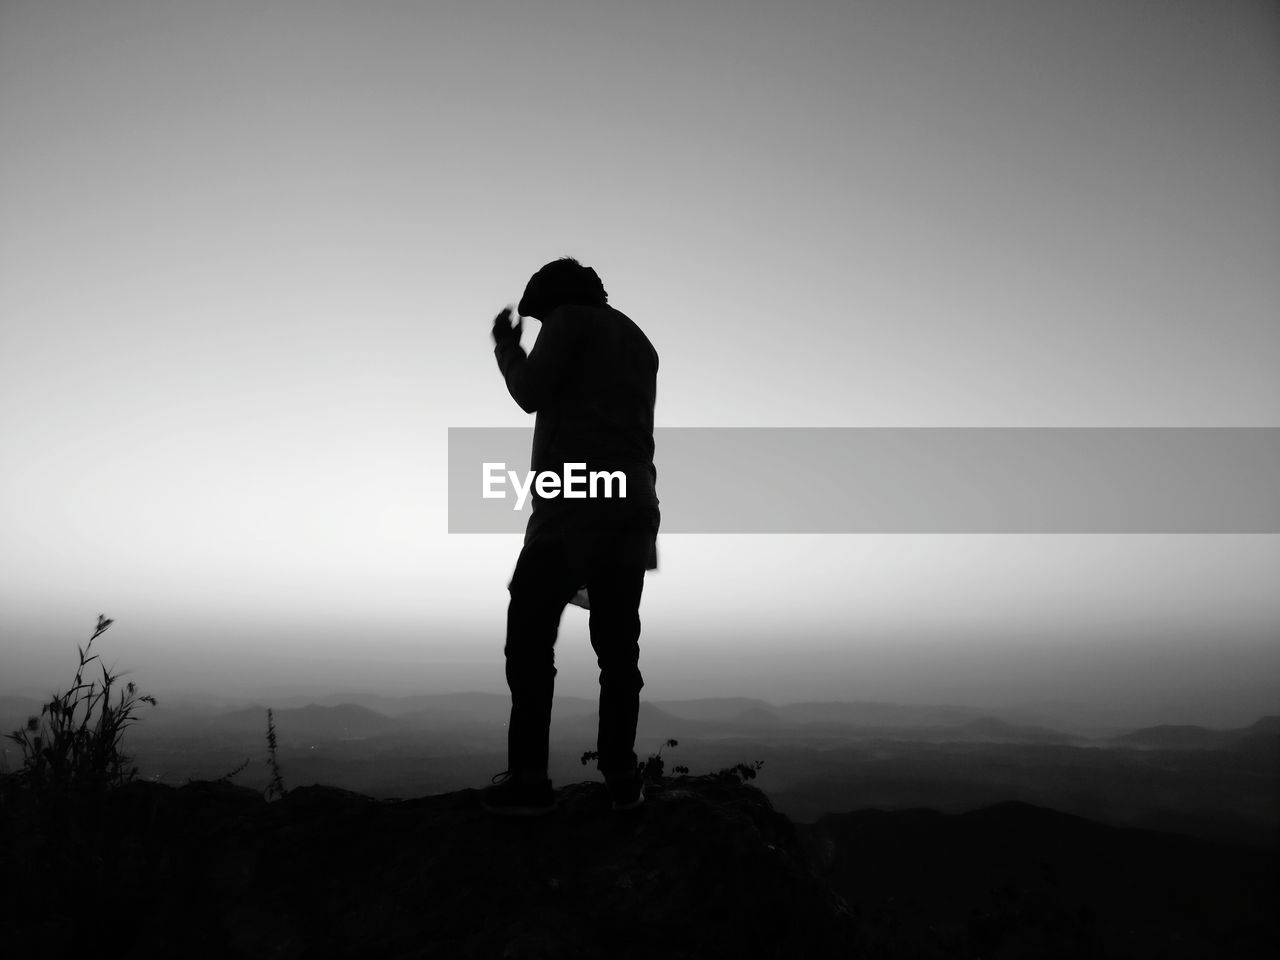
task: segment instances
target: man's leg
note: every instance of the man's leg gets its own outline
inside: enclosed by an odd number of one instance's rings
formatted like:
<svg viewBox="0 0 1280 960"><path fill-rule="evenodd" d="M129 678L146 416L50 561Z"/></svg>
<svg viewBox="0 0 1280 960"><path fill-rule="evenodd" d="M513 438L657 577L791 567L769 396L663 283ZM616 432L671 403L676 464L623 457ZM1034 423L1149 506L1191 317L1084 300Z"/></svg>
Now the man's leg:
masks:
<svg viewBox="0 0 1280 960"><path fill-rule="evenodd" d="M589 625L590 637L600 668L600 693L597 767L607 779L627 776L637 771L638 759L634 749L642 678L638 664L640 631L639 605L643 588L649 532L643 530L625 534L619 547L599 562L589 574L587 587L591 605Z"/></svg>
<svg viewBox="0 0 1280 960"><path fill-rule="evenodd" d="M579 585L573 583L566 566L564 552L553 543L542 542L528 545L521 551L511 583L505 648L506 674L512 701L508 733L508 769L517 780L538 780L547 776L550 721L556 671L554 664L554 646L563 609Z"/></svg>

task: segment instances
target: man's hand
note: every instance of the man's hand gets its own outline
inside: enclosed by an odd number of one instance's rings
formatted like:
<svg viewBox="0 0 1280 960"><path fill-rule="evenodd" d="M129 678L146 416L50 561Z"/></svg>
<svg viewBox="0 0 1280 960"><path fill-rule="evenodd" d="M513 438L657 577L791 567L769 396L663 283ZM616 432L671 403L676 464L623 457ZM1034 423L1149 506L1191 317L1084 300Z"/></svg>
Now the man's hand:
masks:
<svg viewBox="0 0 1280 960"><path fill-rule="evenodd" d="M522 321L518 320L513 326L511 322L512 309L509 305L495 318L492 333L496 345L500 345L509 340L519 343L522 331Z"/></svg>

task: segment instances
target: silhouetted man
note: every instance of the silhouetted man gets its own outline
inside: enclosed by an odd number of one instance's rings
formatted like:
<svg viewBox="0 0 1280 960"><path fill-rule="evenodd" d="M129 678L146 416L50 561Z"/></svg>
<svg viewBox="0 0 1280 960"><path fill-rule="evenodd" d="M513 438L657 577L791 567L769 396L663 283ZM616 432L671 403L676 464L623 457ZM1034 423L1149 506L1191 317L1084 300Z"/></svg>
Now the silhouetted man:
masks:
<svg viewBox="0 0 1280 960"><path fill-rule="evenodd" d="M614 482L589 485L596 497L540 496L531 490L532 512L511 582L505 647L506 675L512 698L508 736L508 767L484 793L483 804L492 813L531 815L552 811L555 797L547 771L550 723L555 675L554 646L563 609L571 601L590 608L589 635L601 669L597 765L609 788L615 810L633 809L645 799L634 747L642 678L639 668L640 601L646 569L656 569L656 536L660 519L654 462L653 423L658 355L636 323L609 305L598 274L569 257L546 264L531 277L516 311L543 322L537 341L528 356L520 345L521 321L512 326L509 307L494 320L495 356L511 396L527 413L536 413L530 469L564 478L567 464L581 464L577 475L609 474Z"/></svg>

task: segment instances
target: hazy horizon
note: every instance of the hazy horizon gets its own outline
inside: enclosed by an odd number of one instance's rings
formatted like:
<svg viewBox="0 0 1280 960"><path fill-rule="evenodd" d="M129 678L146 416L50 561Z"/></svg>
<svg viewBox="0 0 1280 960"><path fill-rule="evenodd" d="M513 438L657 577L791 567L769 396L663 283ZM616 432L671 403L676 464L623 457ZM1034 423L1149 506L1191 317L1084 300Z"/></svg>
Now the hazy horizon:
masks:
<svg viewBox="0 0 1280 960"><path fill-rule="evenodd" d="M810 638L803 664L784 651L737 654L733 670L716 669L714 658L725 651L704 643L696 650L681 650L669 635L645 644L642 655L646 701L739 697L761 699L774 704L826 700L962 706L1077 728L1134 727L1173 723L1236 729L1279 711L1275 695L1276 651L1270 630L1260 629L1252 637L1237 636L1226 642L1163 639L1158 645L1102 639L1032 644L951 635L927 641L881 636L860 636L858 645ZM116 624L94 644L110 668L122 670L144 690L171 704L200 698L259 701L338 694L399 696L467 692L506 693L501 648L483 637L426 644L406 633L366 645L348 643L349 635L310 633L305 642L293 635L276 638L273 652L228 652L219 633L205 635L197 650L138 643ZM74 671L76 647L91 631L83 637L44 646L38 665L10 659L0 693L39 698L66 687ZM596 664L586 637L585 613L580 620L567 613L557 648L557 695L593 698L598 694ZM350 647L371 650L363 656Z"/></svg>
<svg viewBox="0 0 1280 960"><path fill-rule="evenodd" d="M446 429L528 425L495 370L488 327L541 263L569 254L598 269L613 304L640 323L659 351L658 426L1280 426L1280 8L1271 3L1006 0L828 3L443 0L428 5L281 2L259 10L191 2L11 2L0 6L0 640L0 691L38 696L66 682L100 612L116 620L100 650L160 698L180 690L486 689L501 693L506 590L520 538L446 533ZM1003 705L1063 702L1086 714L1233 727L1280 705L1280 537L1266 534L913 535L659 535L660 569L646 580L641 645L646 700L705 695ZM596 687L584 613L569 609L558 649L559 691L589 697Z"/></svg>

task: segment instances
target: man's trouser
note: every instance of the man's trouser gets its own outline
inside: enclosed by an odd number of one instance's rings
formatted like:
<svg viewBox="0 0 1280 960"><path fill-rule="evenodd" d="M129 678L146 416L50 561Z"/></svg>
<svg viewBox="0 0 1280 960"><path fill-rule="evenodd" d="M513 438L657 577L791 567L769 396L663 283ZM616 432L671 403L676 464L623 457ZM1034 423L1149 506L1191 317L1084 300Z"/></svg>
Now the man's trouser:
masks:
<svg viewBox="0 0 1280 960"><path fill-rule="evenodd" d="M505 649L506 675L512 698L508 735L508 769L517 775L540 776L547 770L550 722L555 678L554 649L561 617L567 603L585 583L590 600L589 632L600 670L600 688L597 767L606 778L633 773L639 761L634 750L642 676L639 669L640 602L646 567L658 522L657 507L633 510L620 524L607 519L587 543L557 537L553 529L525 542L511 580Z"/></svg>

